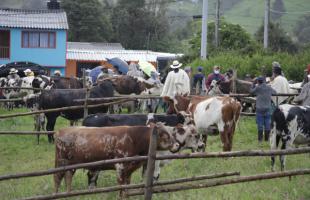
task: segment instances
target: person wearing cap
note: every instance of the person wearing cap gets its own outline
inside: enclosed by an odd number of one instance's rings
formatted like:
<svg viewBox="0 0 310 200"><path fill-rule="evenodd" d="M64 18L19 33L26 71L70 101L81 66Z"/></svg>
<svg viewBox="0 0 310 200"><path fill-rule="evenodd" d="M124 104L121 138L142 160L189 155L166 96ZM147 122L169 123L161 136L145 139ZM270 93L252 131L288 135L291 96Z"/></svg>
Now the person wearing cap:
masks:
<svg viewBox="0 0 310 200"><path fill-rule="evenodd" d="M101 80L107 78L109 78L110 77L108 69L106 66L102 66L101 71L98 75L96 81Z"/></svg>
<svg viewBox="0 0 310 200"><path fill-rule="evenodd" d="M54 72L54 76L59 77L61 76L61 71L59 70L55 70Z"/></svg>
<svg viewBox="0 0 310 200"><path fill-rule="evenodd" d="M193 79L193 88L195 92L196 95L202 94L201 93L204 89L204 83L203 85L205 78L205 76L202 71L204 67L200 66L197 68L197 72L198 73L194 74Z"/></svg>
<svg viewBox="0 0 310 200"><path fill-rule="evenodd" d="M220 67L218 66L214 66L213 69L213 73L209 74L208 76L205 85L206 83L206 87L209 91L210 87L210 86L213 80L220 81L225 81L225 77L220 73Z"/></svg>
<svg viewBox="0 0 310 200"><path fill-rule="evenodd" d="M30 69L26 69L25 71L24 69L24 73L27 77L31 77L34 76L33 70L32 72Z"/></svg>
<svg viewBox="0 0 310 200"><path fill-rule="evenodd" d="M21 79L19 78L21 77L17 74L18 72L18 70L14 68L11 68L9 72L9 75L7 77L8 80L12 79L17 80Z"/></svg>
<svg viewBox="0 0 310 200"><path fill-rule="evenodd" d="M290 89L289 84L287 80L283 75L281 67L277 66L273 66L273 76L274 78L272 82L271 83L271 87L278 93L283 93L287 94L290 93ZM278 105L284 102L288 97L282 96L284 97L272 97L273 103L276 105Z"/></svg>
<svg viewBox="0 0 310 200"><path fill-rule="evenodd" d="M307 83L305 85L304 84L300 93L296 98L295 96L294 102L301 104L303 106L310 106L310 74L308 74L307 77Z"/></svg>
<svg viewBox="0 0 310 200"><path fill-rule="evenodd" d="M264 136L265 141L268 141L270 133L271 117L271 107L272 95L276 94L276 91L270 87L270 86L265 83L265 77L260 76L256 79L250 91L250 93L256 95L256 120L258 132L258 142L261 143L263 139L263 134Z"/></svg>
<svg viewBox="0 0 310 200"><path fill-rule="evenodd" d="M172 99L177 95L181 95L190 94L190 80L188 75L184 70L180 68L182 65L182 63L179 63L176 59L171 66L170 64L170 68L173 69L173 70L169 72L165 81L163 89L161 96L164 97L168 97L171 99Z"/></svg>
<svg viewBox="0 0 310 200"><path fill-rule="evenodd" d="M143 79L144 75L143 72L140 70L139 69L136 63L134 62L130 62L128 69L127 75L129 76L136 77L142 77Z"/></svg>

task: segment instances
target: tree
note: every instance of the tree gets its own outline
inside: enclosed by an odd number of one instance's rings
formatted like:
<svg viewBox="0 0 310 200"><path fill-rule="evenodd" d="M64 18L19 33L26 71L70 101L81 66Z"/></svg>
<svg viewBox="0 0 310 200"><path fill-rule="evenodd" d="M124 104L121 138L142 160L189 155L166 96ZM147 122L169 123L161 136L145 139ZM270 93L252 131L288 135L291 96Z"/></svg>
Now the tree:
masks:
<svg viewBox="0 0 310 200"><path fill-rule="evenodd" d="M219 35L220 35L219 47L217 48L215 47L214 42L214 34L215 26L214 22L212 22L208 23L208 49L209 55L215 54L220 51L225 51L236 50L241 52L242 54L243 52L250 53L254 51L255 51L256 46L254 40L253 42L250 36L240 25L236 24L232 24L227 22L223 20L221 20L220 27ZM200 29L190 41L190 43L192 51L196 52L195 54L198 56L201 46L201 31ZM200 27L202 26L198 24L199 28Z"/></svg>
<svg viewBox="0 0 310 200"><path fill-rule="evenodd" d="M118 4L113 10L111 18L113 26L114 37L114 41L120 41L124 47L130 49L141 49L162 50L166 50L167 48L165 41L168 36L168 25L166 17L166 12L165 1L159 0L153 0L146 3L145 0L137 0L133 1L123 0L119 0Z"/></svg>
<svg viewBox="0 0 310 200"><path fill-rule="evenodd" d="M286 11L285 6L283 2L283 0L275 0L273 4L272 8L274 11L275 12L271 12L271 18L272 20L276 20L282 17L283 13L284 12Z"/></svg>
<svg viewBox="0 0 310 200"><path fill-rule="evenodd" d="M279 24L277 24L269 23L269 46L272 51L280 52L281 51L283 52L294 53L298 51L298 47L292 40L288 34L281 28ZM258 30L255 35L256 40L261 43L263 43L263 37L264 29L264 25L261 25L261 26Z"/></svg>
<svg viewBox="0 0 310 200"><path fill-rule="evenodd" d="M299 43L302 44L309 44L310 42L310 14L309 14L307 15L306 15L299 21L298 22L295 28L294 27L294 32L297 38Z"/></svg>
<svg viewBox="0 0 310 200"><path fill-rule="evenodd" d="M62 4L62 8L66 11L68 19L70 31L69 32L69 41L88 42L102 42L109 41L111 37L111 24L108 17L104 14L106 10L101 3L97 0L87 0L89 1L81 0L63 0Z"/></svg>

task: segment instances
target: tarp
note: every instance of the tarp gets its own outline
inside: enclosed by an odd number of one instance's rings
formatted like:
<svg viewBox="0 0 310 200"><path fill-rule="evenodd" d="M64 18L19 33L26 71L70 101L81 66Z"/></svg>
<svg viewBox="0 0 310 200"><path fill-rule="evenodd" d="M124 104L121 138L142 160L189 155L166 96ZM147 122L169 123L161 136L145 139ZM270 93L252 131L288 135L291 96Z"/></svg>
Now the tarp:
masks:
<svg viewBox="0 0 310 200"><path fill-rule="evenodd" d="M35 63L29 62L13 62L4 65L0 65L0 77L5 77L9 75L9 72L11 68L14 68L18 70L18 74L20 77L24 77L25 75L23 71L27 69L29 69L33 71L35 75L41 74L42 75L47 75L47 68L41 66Z"/></svg>
<svg viewBox="0 0 310 200"><path fill-rule="evenodd" d="M104 68L102 66L98 66L90 70L89 75L91 78L93 83L97 83L96 82L98 75L103 71L100 69Z"/></svg>
<svg viewBox="0 0 310 200"><path fill-rule="evenodd" d="M151 76L151 72L154 71L156 72L156 68L150 63L146 61L139 61L138 66L139 64L140 69L147 75L150 77Z"/></svg>
<svg viewBox="0 0 310 200"><path fill-rule="evenodd" d="M120 74L125 75L127 74L129 65L124 61L119 58L113 58L111 59L107 59L108 63L109 63L115 67Z"/></svg>

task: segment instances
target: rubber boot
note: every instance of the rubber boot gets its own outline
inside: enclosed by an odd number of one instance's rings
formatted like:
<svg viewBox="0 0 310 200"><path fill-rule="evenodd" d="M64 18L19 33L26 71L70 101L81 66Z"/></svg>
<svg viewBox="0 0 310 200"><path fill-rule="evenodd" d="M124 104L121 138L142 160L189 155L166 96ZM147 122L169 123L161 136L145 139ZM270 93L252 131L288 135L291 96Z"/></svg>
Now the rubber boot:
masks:
<svg viewBox="0 0 310 200"><path fill-rule="evenodd" d="M264 131L260 130L258 132L258 142L261 143L263 139L263 132Z"/></svg>
<svg viewBox="0 0 310 200"><path fill-rule="evenodd" d="M264 134L265 133L264 137L265 135L265 141L268 141L269 140L270 130L265 130Z"/></svg>

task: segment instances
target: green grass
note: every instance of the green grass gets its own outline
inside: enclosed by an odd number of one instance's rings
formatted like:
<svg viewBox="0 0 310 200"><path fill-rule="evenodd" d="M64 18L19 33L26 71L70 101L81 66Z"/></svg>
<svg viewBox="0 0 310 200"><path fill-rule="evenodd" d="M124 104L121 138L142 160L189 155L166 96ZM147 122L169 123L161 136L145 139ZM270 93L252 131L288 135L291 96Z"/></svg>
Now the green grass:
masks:
<svg viewBox="0 0 310 200"><path fill-rule="evenodd" d="M307 176L292 177L291 181L287 178L269 180L238 184L197 190L191 190L166 194L154 195L154 200L169 199L176 200L199 199L225 199L229 200L250 199L272 199L276 200L289 199L303 200L310 199L310 191L309 189L310 179L309 175ZM36 145L36 136L0 136L0 175L49 169L54 167L54 145L48 144L46 136L42 136L40 140L40 145ZM256 157L254 158L205 159L191 159L174 161L162 169L161 174L161 180L210 174L231 171L240 171L242 175L249 175L268 172L270 171L270 157ZM53 192L53 180L52 176L36 177L5 181L0 182L0 199L5 200L44 194L49 194ZM233 150L239 150L258 149L255 123L253 118L242 118L239 123L234 140ZM13 118L12 119L0 120L0 130L33 130L32 117ZM288 156L286 169L309 168L310 164L309 155L305 154L301 155ZM86 189L87 185L86 170L78 170L73 179L73 190ZM114 171L107 171L100 174L98 185L101 187L111 186L116 184L116 177ZM207 151L221 151L221 144L219 136L210 136L208 139ZM101 194L89 196L70 198L73 199L116 199L117 193ZM138 183L141 181L141 169L133 174L132 183ZM69 122L59 117L56 128L67 126ZM260 148L268 149L269 145L266 143ZM24 109L19 109L15 112L24 112ZM277 158L277 170L279 170L279 161ZM3 110L0 110L1 115L7 112ZM130 199L142 199L142 197L136 198ZM61 190L64 191L63 184Z"/></svg>

